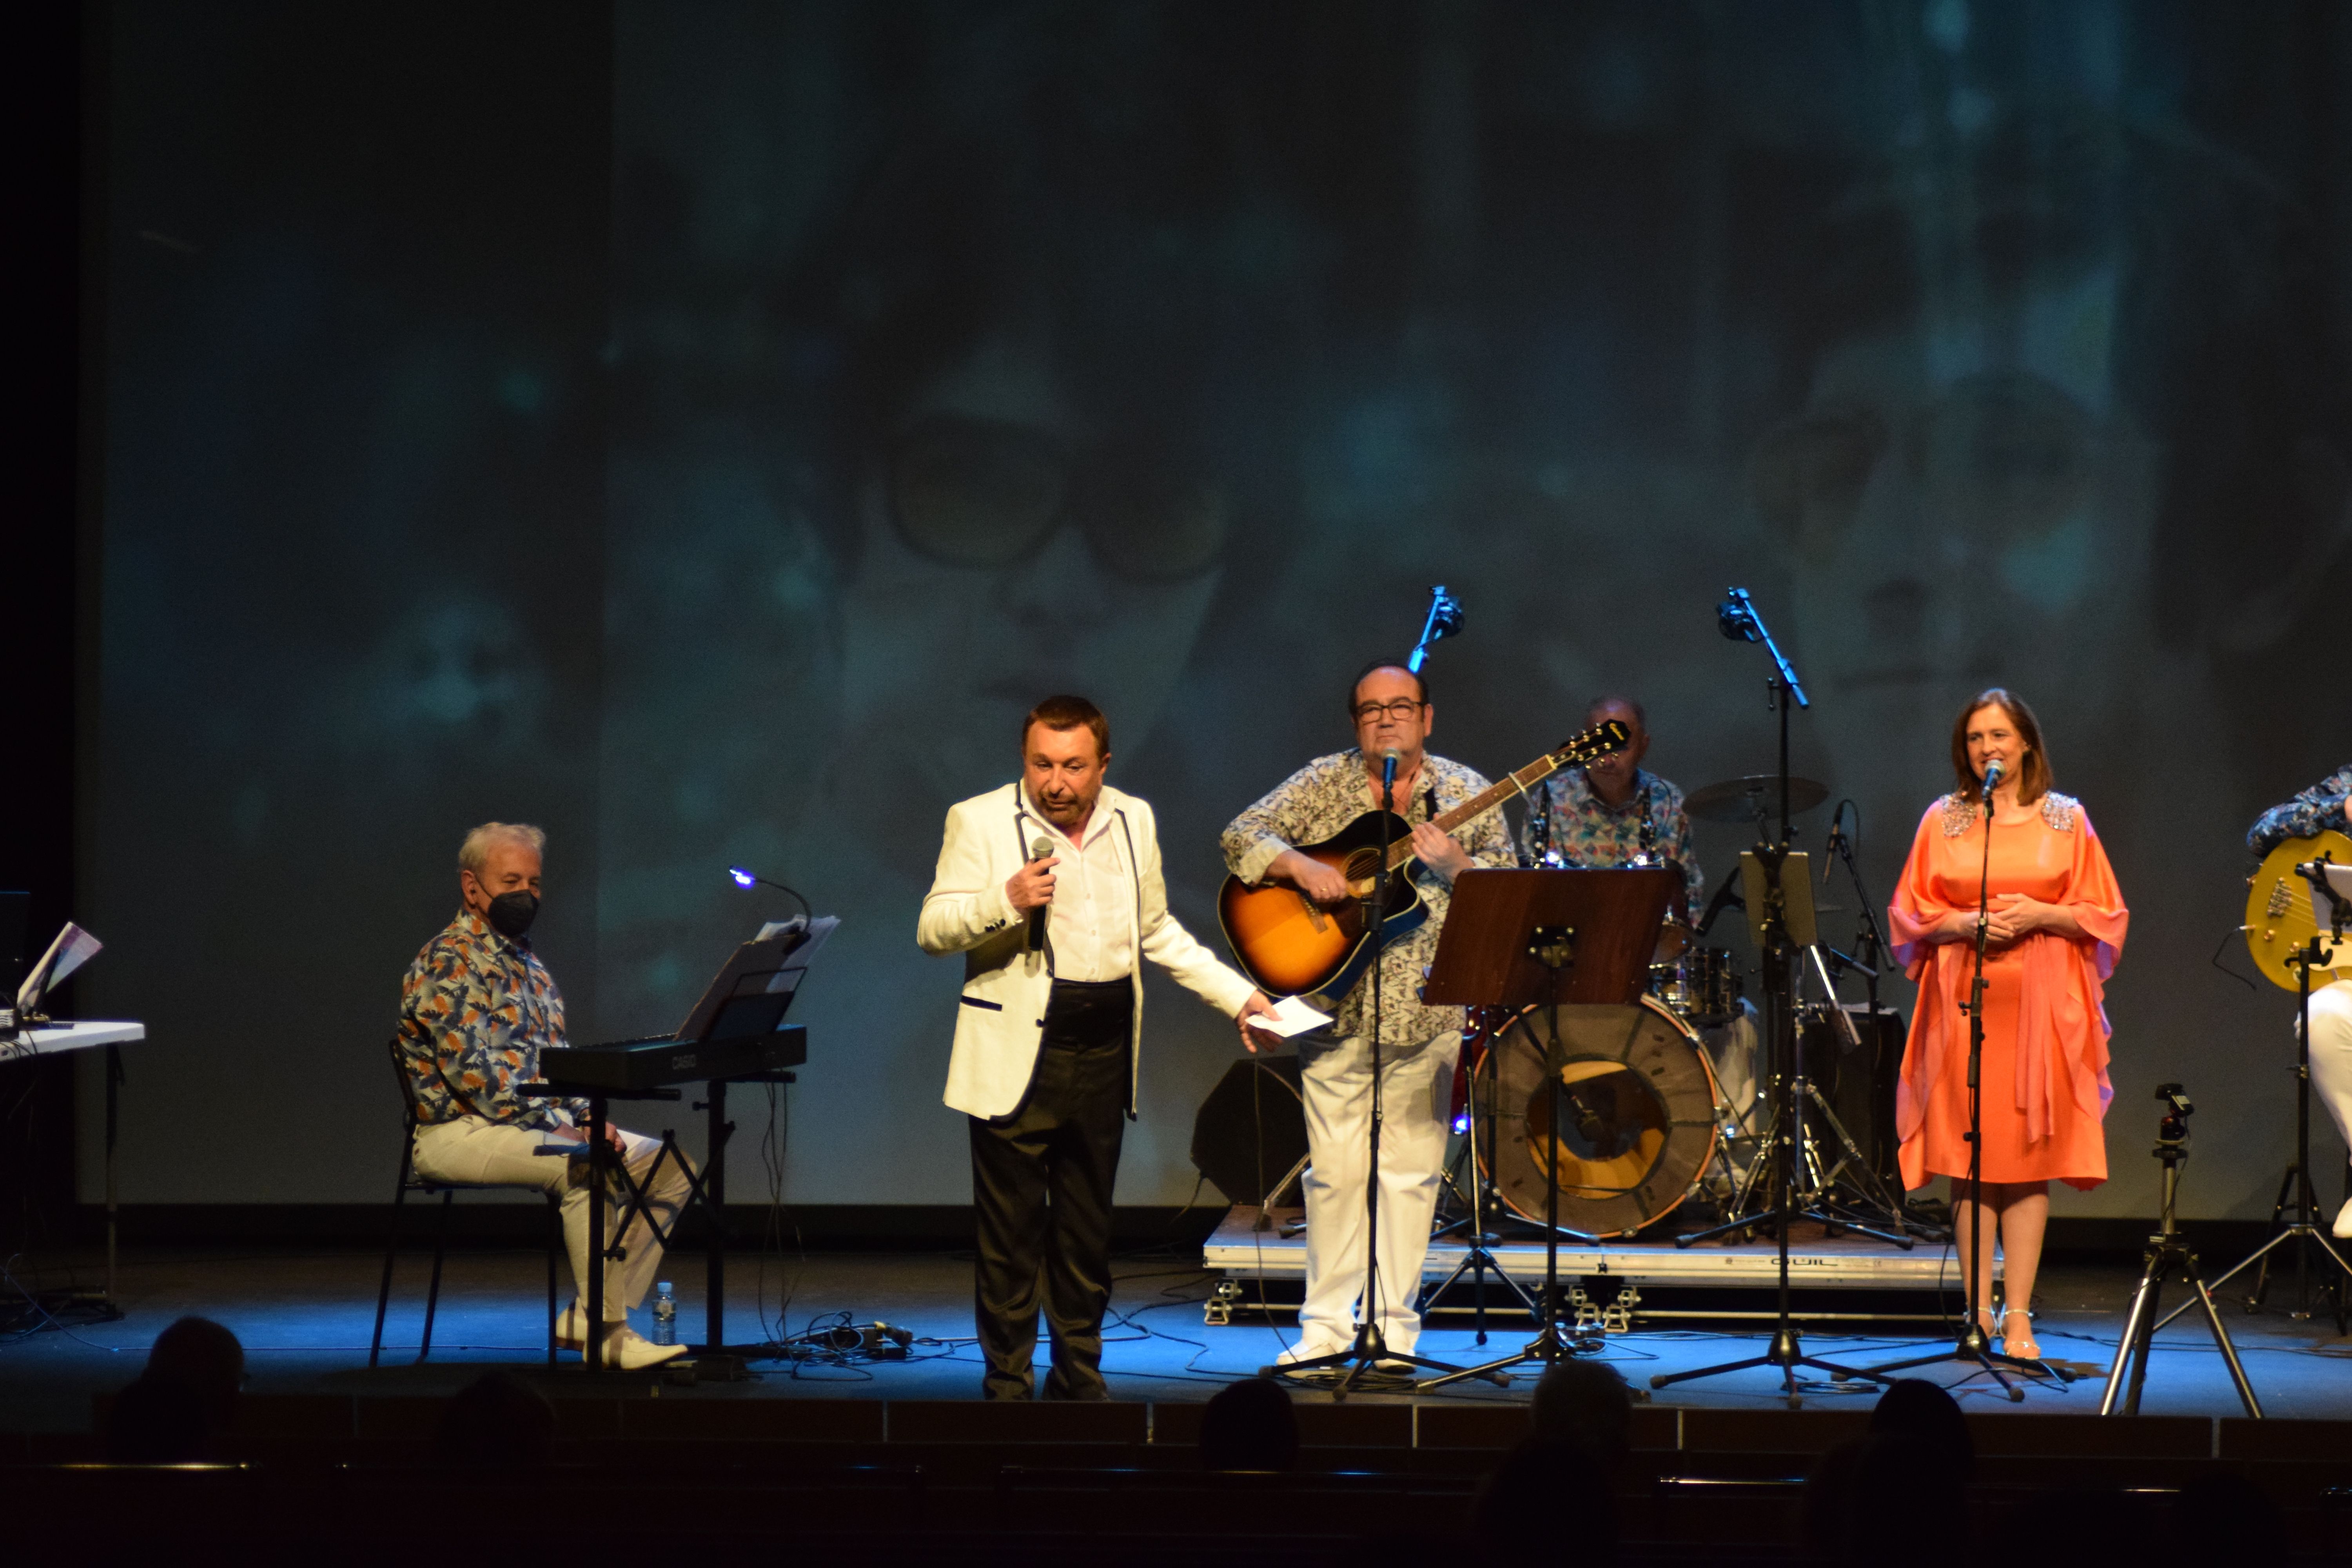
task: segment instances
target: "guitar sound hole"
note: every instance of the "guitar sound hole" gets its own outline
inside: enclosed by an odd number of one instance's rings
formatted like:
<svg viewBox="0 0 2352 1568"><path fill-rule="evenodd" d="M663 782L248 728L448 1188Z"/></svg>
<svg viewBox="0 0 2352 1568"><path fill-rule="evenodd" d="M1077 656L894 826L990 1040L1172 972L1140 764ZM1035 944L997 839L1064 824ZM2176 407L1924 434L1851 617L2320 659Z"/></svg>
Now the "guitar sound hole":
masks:
<svg viewBox="0 0 2352 1568"><path fill-rule="evenodd" d="M1345 865L1344 874L1351 885L1368 883L1372 879L1379 864L1379 857L1376 851L1360 850L1349 856Z"/></svg>

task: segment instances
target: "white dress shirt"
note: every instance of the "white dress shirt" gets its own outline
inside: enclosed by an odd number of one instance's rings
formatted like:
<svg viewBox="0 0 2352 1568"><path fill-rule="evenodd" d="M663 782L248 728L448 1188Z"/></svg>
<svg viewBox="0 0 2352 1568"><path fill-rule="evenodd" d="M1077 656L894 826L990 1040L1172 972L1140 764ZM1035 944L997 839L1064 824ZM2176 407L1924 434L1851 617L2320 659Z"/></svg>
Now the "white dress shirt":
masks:
<svg viewBox="0 0 2352 1568"><path fill-rule="evenodd" d="M1044 823L1045 835L1054 843L1055 887L1046 936L1055 978L1088 982L1108 982L1129 978L1135 968L1133 881L1111 816L1097 805L1082 831L1082 838L1075 842L1055 824ZM1031 801L1028 809L1042 822L1043 815Z"/></svg>

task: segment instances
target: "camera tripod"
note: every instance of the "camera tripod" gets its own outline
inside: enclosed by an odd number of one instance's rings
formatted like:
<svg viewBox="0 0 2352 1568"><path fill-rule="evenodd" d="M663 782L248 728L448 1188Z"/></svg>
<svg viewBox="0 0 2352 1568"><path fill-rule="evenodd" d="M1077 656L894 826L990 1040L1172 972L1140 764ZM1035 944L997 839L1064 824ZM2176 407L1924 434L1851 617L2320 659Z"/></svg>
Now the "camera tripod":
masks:
<svg viewBox="0 0 2352 1568"><path fill-rule="evenodd" d="M2176 1273L2193 1291L2187 1305L2199 1306L2227 1365L2247 1415L2259 1419L2263 1415L2207 1287L2199 1275L2197 1255L2178 1232L2175 1215L2179 1168L2189 1155L2188 1119L2194 1109L2177 1082L2158 1086L2156 1098L2167 1103L2153 1153L2163 1163L2159 1229L2149 1239L2143 1275L2137 1289L2099 1409L2102 1416L2116 1414L2120 1394L2124 1415L2137 1415L2158 1321L2155 1312L2164 1279Z"/></svg>

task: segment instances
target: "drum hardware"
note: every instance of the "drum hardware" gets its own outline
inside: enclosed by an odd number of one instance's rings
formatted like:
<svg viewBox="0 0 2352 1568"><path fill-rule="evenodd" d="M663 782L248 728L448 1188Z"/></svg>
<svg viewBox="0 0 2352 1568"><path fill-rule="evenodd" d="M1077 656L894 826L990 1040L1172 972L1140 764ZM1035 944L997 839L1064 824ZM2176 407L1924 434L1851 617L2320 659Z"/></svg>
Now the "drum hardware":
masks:
<svg viewBox="0 0 2352 1568"><path fill-rule="evenodd" d="M1686 1021L1698 1026L1723 1024L1738 1016L1742 985L1731 953L1723 948L1688 948L1669 961L1653 963L1650 968L1650 993Z"/></svg>
<svg viewBox="0 0 2352 1568"><path fill-rule="evenodd" d="M2352 924L2352 899L2329 896L2327 922L2314 922L2302 947L2284 960L2297 979L2296 1152L2283 1178L2274 1205L2271 1236L2257 1249L2213 1281L2217 1289L2250 1265L2259 1264L2255 1284L2244 1305L2250 1312L2261 1310L2269 1285L2273 1252L2295 1240L2297 1294L2290 1317L2307 1321L2312 1308L2311 1247L2317 1246L2338 1272L2332 1282L2338 1332L2346 1332L2352 1315L2352 1263L2322 1220L2311 1174L2310 1153L2309 998L2313 974L2341 963L2347 924ZM2307 874L2315 896L2326 891L2322 873ZM2155 1326L2161 1330L2192 1303L2184 1303ZM2325 868L2333 857L2325 855L2312 866Z"/></svg>
<svg viewBox="0 0 2352 1568"><path fill-rule="evenodd" d="M1811 706L1794 670L1767 629L1746 590L1733 587L1718 611L1719 628L1728 639L1761 643L1774 664L1766 689L1778 722L1778 767L1769 780L1741 781L1730 794L1742 806L1729 820L1752 816L1758 829L1758 844L1742 855L1740 881L1765 994L1765 1038L1777 1081L1766 1139L1747 1184L1749 1202L1761 1186L1770 1203L1704 1232L1675 1237L1677 1247L1771 1222L1778 1235L1777 1322L1770 1344L1763 1355L1649 1379L1652 1389L1763 1365L1780 1369L1789 1406L1801 1406L1796 1370L1805 1366L1840 1376L1885 1380L1806 1354L1791 1313L1790 1274L1790 1230L1802 1211L1796 1191L1798 1134L1803 1116L1792 1010L1796 958L1817 942L1807 857L1790 850L1791 815L1826 797L1827 790L1815 784L1801 796L1789 771L1790 708ZM1773 837L1769 827L1767 781L1777 795L1779 833ZM1696 816L1696 802L1717 810L1718 786L1685 802Z"/></svg>
<svg viewBox="0 0 2352 1568"><path fill-rule="evenodd" d="M2192 1290L2188 1301L2161 1321L2168 1322L2191 1305L2199 1307L2224 1360L2248 1416L2261 1419L2263 1414L2204 1281L2199 1277L2197 1254L2178 1233L2175 1214L2179 1168L2189 1153L2188 1119L2194 1111L2179 1083L2159 1084L2155 1098L2166 1103L2153 1152L2162 1164L2159 1228L2149 1239L2145 1266L2107 1380L2098 1414L2115 1415L2120 1394L2125 1415L2137 1415L2156 1328L2155 1311L2164 1277L2176 1273Z"/></svg>

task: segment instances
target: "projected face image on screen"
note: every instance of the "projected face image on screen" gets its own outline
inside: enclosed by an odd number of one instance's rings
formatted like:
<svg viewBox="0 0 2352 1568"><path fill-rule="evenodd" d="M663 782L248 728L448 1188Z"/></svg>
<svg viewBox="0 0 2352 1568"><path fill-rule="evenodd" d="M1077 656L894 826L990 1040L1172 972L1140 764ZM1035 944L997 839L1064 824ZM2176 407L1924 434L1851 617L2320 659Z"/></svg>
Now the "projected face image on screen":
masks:
<svg viewBox="0 0 2352 1568"><path fill-rule="evenodd" d="M1213 945L1219 829L1302 763L1351 743L1340 698L1360 665L1409 648L1436 583L1462 600L1466 629L1433 651L1434 750L1496 779L1576 731L1595 695L1620 691L1647 707L1651 770L1688 789L1774 767L1761 654L1717 632L1723 589L1747 586L1815 699L1790 724L1796 769L1862 805L1867 897L1878 907L1928 802L1951 786L1948 730L1969 693L2004 684L2037 707L2063 790L2085 801L2134 908L2133 948L2112 994L2118 1098L2195 1067L2249 1003L2206 963L2234 914L2252 816L2344 760L2308 686L2281 673L2320 645L2352 531L2352 298L2335 176L2296 150L2340 144L2339 114L2254 68L2294 55L2290 14L2137 6L1429 5L903 7L622 3L583 146L578 222L509 259L437 205L446 181L395 170L409 207L352 216L354 236L436 225L455 282L409 296L398 251L309 237L342 155L187 251L132 238L196 223L164 152L121 176L107 536L107 934L199 928L224 889L262 908L310 838L342 847L356 905L390 910L374 867L439 865L471 820L544 818L553 836L546 946L581 1019L614 1037L674 1023L724 952L793 905L724 875L746 866L845 921L795 1010L814 1045L794 1106L793 1192L807 1202L961 1202L958 1127L940 1104L958 969L912 942L949 804L1012 780L1022 713L1056 690L1092 697L1112 721L1111 782L1154 803L1174 912ZM1154 996L1122 1202L1183 1201L1182 1126L1232 1055L1231 1026L1181 995ZM362 1035L434 917L401 908L347 958L349 1032ZM1749 836L1706 823L1696 843L1712 886ZM227 132L183 140L232 173L259 156ZM155 100L146 75L119 87L128 150ZM162 32L135 57L165 79L186 47ZM1849 941L1860 901L1838 875L1831 925ZM160 1028L194 965L150 1002Z"/></svg>

